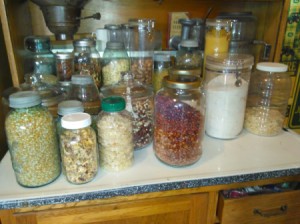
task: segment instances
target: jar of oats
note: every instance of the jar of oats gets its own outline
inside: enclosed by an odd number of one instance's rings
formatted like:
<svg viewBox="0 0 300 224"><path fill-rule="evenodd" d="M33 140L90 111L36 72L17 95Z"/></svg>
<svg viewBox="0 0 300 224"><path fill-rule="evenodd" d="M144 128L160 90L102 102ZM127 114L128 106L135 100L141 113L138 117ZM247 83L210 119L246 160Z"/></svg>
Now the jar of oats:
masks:
<svg viewBox="0 0 300 224"><path fill-rule="evenodd" d="M134 152L133 135L132 121L131 116L129 112L125 110L126 107L124 98L117 96L111 96L103 99L101 103L102 110L99 115L97 125L97 131L98 135L100 166L109 171L120 171L128 168L132 166L134 157L133 152Z"/></svg>
<svg viewBox="0 0 300 224"><path fill-rule="evenodd" d="M61 171L60 162L59 149L57 141L56 129L54 119L48 110L41 105L42 101L40 95L35 91L20 91L9 96L9 105L11 109L6 118L5 123L5 127L10 155L17 182L24 187L37 187L45 185L55 180L59 176Z"/></svg>
<svg viewBox="0 0 300 224"><path fill-rule="evenodd" d="M77 184L81 184L86 183L94 179L97 173L98 169L98 156L97 143L95 131L91 127L91 116L86 113L71 113L73 114L68 114L62 117L61 124L63 129L60 135L60 144L61 156L62 160L63 172L66 178L70 183Z"/></svg>

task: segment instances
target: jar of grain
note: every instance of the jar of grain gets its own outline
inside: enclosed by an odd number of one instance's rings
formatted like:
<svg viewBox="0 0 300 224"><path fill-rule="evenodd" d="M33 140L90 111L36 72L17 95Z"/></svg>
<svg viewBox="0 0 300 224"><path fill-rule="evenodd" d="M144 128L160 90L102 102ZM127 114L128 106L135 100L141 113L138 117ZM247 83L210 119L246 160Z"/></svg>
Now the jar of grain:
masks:
<svg viewBox="0 0 300 224"><path fill-rule="evenodd" d="M100 161L100 166L107 170L112 171L120 171L128 168L132 166L134 157L133 156L134 149L133 138L133 132L131 116L129 112L125 110L126 107L124 98L117 96L112 96L103 99L101 104L102 110L99 114L97 125Z"/></svg>
<svg viewBox="0 0 300 224"><path fill-rule="evenodd" d="M179 67L183 69L196 69L194 68L201 69L202 67L202 53L199 48L198 43L196 40L182 40L179 45L179 49L176 54L176 67Z"/></svg>
<svg viewBox="0 0 300 224"><path fill-rule="evenodd" d="M178 167L190 165L198 161L202 153L202 142L204 134L204 114L205 116L204 98L200 88L200 77L192 76L168 76L163 79L163 88L155 95L154 126L154 142L153 147L157 158L161 161L169 165Z"/></svg>
<svg viewBox="0 0 300 224"><path fill-rule="evenodd" d="M45 107L41 106L42 101L40 95L34 91L20 91L9 96L9 106L12 108L5 120L5 128L7 137L7 141L11 157L13 167L17 181L21 185L25 187L37 187L45 185L55 180L59 176L61 171L60 164L59 147L58 147L55 123L51 114Z"/></svg>
<svg viewBox="0 0 300 224"><path fill-rule="evenodd" d="M288 66L282 63L268 62L261 62L256 65L256 70L251 78L247 101L247 104L244 125L246 130L254 134L265 136L274 136L279 134L282 130L287 110L288 101L291 89L291 78L287 72Z"/></svg>
<svg viewBox="0 0 300 224"><path fill-rule="evenodd" d="M63 172L66 178L70 183L77 184L81 184L86 183L94 179L97 173L98 169L98 156L97 143L95 131L91 127L91 116L86 113L71 113L63 116L61 120L61 124L63 129L60 135L60 146L61 156L62 160Z"/></svg>

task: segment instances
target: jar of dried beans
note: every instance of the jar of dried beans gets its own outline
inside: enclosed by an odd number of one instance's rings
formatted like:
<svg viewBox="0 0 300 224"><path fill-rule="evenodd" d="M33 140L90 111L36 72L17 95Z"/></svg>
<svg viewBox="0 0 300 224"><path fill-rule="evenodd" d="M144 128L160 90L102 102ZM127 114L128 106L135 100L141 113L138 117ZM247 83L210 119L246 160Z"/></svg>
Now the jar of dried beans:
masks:
<svg viewBox="0 0 300 224"><path fill-rule="evenodd" d="M57 139L55 123L52 116L48 110L41 105L42 100L39 94L34 91L20 91L9 96L9 103L11 110L6 118L5 127L7 137L7 141L11 157L13 167L17 181L21 185L27 187L37 187L45 185L55 180L59 176L61 171L59 149Z"/></svg>
<svg viewBox="0 0 300 224"><path fill-rule="evenodd" d="M155 109L154 115L155 119L154 128L154 143L153 145L155 153L158 159L167 164L173 166L184 166L192 164L199 160L202 153L202 143L204 132L204 98L200 86L200 77L192 76L168 76L163 79L163 88L155 95Z"/></svg>
<svg viewBox="0 0 300 224"><path fill-rule="evenodd" d="M86 113L72 113L62 117L61 123L63 130L60 136L60 146L63 169L63 172L69 182L75 184L81 184L86 183L94 179L97 173L98 169L98 156L97 143L95 131L91 127L91 116Z"/></svg>
<svg viewBox="0 0 300 224"><path fill-rule="evenodd" d="M134 150L144 148L152 142L153 132L153 115L154 111L153 98L153 92L151 88L145 85L134 79L131 72L123 72L122 75L122 80L117 84L110 87L104 87L100 90L104 97L116 95L122 96L126 102L126 110L132 115L133 127Z"/></svg>
<svg viewBox="0 0 300 224"><path fill-rule="evenodd" d="M57 54L56 52L56 73L59 81L70 81L72 76L74 72L74 58L73 53L67 53L69 52L62 53L58 52Z"/></svg>
<svg viewBox="0 0 300 224"><path fill-rule="evenodd" d="M124 98L117 96L112 96L103 99L101 104L102 110L99 115L97 124L100 162L100 166L107 170L112 171L120 171L128 168L132 166L134 157L133 152L134 152L133 135L132 121L131 116L129 112L125 110L125 102Z"/></svg>

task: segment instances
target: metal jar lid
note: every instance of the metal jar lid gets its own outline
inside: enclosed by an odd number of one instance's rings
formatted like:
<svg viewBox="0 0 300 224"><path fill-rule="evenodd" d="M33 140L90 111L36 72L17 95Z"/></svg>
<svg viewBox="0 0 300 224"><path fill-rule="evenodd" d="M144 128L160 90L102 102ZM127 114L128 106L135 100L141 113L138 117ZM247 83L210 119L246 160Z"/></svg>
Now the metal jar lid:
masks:
<svg viewBox="0 0 300 224"><path fill-rule="evenodd" d="M113 41L108 41L106 44L106 49L115 50L124 50L125 48L124 44L123 42Z"/></svg>
<svg viewBox="0 0 300 224"><path fill-rule="evenodd" d="M164 87L166 87L174 89L190 89L199 88L201 83L200 81L200 77L189 75L176 75L172 76L168 76L164 77L163 82L162 82Z"/></svg>
<svg viewBox="0 0 300 224"><path fill-rule="evenodd" d="M82 38L84 39L75 40L73 41L73 45L76 47L89 47L96 46L96 41L90 38Z"/></svg>
<svg viewBox="0 0 300 224"><path fill-rule="evenodd" d="M73 59L74 58L74 54L70 52L58 52L55 54L57 59Z"/></svg>
<svg viewBox="0 0 300 224"><path fill-rule="evenodd" d="M80 112L84 112L84 107L82 102L77 100L67 100L60 102L58 105L58 112L56 112L60 115L66 115L72 113Z"/></svg>
<svg viewBox="0 0 300 224"><path fill-rule="evenodd" d="M77 85L84 85L93 84L94 80L93 82L93 77L88 75L72 75L71 79L71 83Z"/></svg>
<svg viewBox="0 0 300 224"><path fill-rule="evenodd" d="M14 93L9 96L9 106L13 108L25 108L35 106L41 104L42 100L40 95L35 91L20 91L15 93Z"/></svg>

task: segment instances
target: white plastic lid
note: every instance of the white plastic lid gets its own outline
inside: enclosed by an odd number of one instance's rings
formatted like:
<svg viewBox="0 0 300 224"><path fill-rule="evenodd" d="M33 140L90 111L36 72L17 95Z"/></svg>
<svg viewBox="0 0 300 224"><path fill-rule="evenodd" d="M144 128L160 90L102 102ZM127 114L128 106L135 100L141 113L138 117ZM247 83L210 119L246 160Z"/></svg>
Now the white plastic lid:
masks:
<svg viewBox="0 0 300 224"><path fill-rule="evenodd" d="M57 113L60 115L65 115L73 113L84 112L84 107L81 101L75 100L67 100L60 102L58 105L58 109Z"/></svg>
<svg viewBox="0 0 300 224"><path fill-rule="evenodd" d="M68 114L62 117L61 122L62 127L66 129L76 129L83 128L87 127L91 125L91 117L89 114L85 113L71 113L73 114Z"/></svg>
<svg viewBox="0 0 300 224"><path fill-rule="evenodd" d="M185 47L198 47L198 42L195 40L183 40L180 42L180 46Z"/></svg>
<svg viewBox="0 0 300 224"><path fill-rule="evenodd" d="M41 104L42 100L40 95L35 91L21 91L14 93L9 96L9 106L13 108L23 108L35 106L39 104Z"/></svg>
<svg viewBox="0 0 300 224"><path fill-rule="evenodd" d="M257 69L261 71L272 72L286 72L288 70L288 66L282 63L270 62L260 62L262 63L257 63L256 68Z"/></svg>

